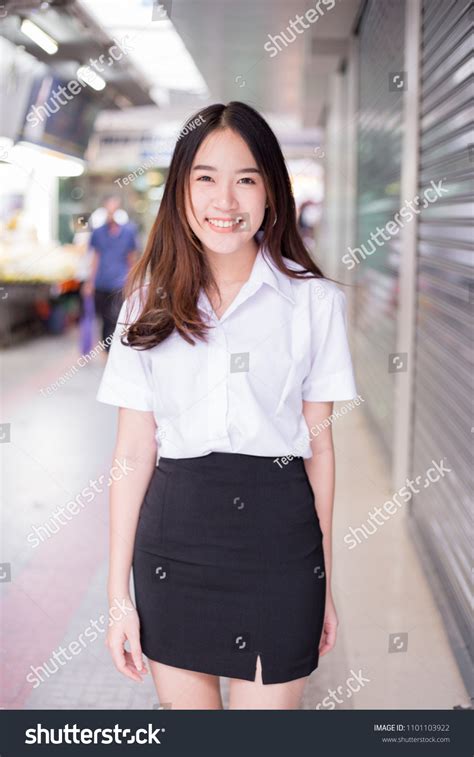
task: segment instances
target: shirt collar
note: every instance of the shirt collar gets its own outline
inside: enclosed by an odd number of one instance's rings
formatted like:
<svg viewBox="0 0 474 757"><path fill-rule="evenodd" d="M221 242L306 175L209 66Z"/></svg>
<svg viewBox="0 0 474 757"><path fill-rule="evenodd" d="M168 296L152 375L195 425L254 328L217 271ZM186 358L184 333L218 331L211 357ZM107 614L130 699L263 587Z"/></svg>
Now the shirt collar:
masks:
<svg viewBox="0 0 474 757"><path fill-rule="evenodd" d="M279 270L265 247L261 246L258 251L254 267L256 269L257 277L262 283L266 283L274 288L281 295L287 298L293 305L295 302L291 280L288 276Z"/></svg>
<svg viewBox="0 0 474 757"><path fill-rule="evenodd" d="M240 301L243 296L246 298L255 292L264 284L271 286L276 292L294 304L295 302L290 278L279 270L268 252L263 246L260 246L249 278L242 287L235 299ZM210 313L210 307L208 299L202 289L201 290L198 300L198 307ZM231 304L230 308L234 309Z"/></svg>

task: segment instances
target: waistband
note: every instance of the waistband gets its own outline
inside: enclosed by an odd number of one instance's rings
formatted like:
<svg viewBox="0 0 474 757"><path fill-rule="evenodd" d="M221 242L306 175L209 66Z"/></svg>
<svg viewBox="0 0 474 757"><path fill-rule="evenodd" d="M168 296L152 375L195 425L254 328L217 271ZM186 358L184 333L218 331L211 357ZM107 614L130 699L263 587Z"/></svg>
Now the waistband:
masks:
<svg viewBox="0 0 474 757"><path fill-rule="evenodd" d="M285 465L281 461L282 457L257 456L238 453L212 452L204 456L185 458L175 458L159 457L157 468L165 473L177 473L194 475L226 481L235 479L255 482L278 481L306 478L307 474L302 457L295 457Z"/></svg>

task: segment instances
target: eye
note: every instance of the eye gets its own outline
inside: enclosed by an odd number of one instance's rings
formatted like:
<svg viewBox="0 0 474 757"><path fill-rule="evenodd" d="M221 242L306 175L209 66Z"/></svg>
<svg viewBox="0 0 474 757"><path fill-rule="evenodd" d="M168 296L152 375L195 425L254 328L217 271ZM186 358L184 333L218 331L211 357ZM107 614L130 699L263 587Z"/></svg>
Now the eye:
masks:
<svg viewBox="0 0 474 757"><path fill-rule="evenodd" d="M247 183L247 182L254 185L257 183L251 178L249 177L243 177L243 178L239 180L239 182L243 182Z"/></svg>
<svg viewBox="0 0 474 757"><path fill-rule="evenodd" d="M204 175L197 178L197 181L212 180L212 177L205 175Z"/></svg>

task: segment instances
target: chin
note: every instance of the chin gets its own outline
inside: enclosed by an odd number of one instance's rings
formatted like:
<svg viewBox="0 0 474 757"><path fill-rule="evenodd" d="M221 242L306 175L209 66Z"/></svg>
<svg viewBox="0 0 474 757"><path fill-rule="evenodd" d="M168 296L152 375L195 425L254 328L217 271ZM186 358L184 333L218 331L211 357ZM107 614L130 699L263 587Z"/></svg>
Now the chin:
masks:
<svg viewBox="0 0 474 757"><path fill-rule="evenodd" d="M246 234L238 233L223 235L219 238L215 238L213 234L211 239L207 234L202 236L200 240L204 248L218 254L231 254L237 252L248 244L253 239L254 234L250 232L244 233Z"/></svg>

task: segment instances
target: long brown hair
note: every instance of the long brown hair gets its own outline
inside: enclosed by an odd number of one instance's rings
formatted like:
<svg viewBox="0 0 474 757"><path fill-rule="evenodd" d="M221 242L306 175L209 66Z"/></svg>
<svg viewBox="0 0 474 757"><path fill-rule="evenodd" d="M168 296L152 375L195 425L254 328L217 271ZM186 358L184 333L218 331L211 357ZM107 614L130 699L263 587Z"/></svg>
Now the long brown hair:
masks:
<svg viewBox="0 0 474 757"><path fill-rule="evenodd" d="M259 244L264 246L279 270L291 278L309 277L322 278L323 274L309 255L297 228L295 202L288 173L279 143L269 125L255 109L239 101L233 101L227 104L213 104L192 116L180 134L174 150L160 207L143 254L131 270L124 288L124 297L128 298L138 289L140 293L140 314L121 338L123 343L141 349L148 349L162 342L176 329L187 342L194 344L194 338L205 340L209 326L202 320L197 304L201 288L208 292L210 288L218 289L200 242L191 229L186 219L185 204L193 160L198 149L207 136L216 129L229 128L241 136L249 148L262 174L268 203L259 236ZM282 256L303 265L304 271L294 271L286 268Z"/></svg>

